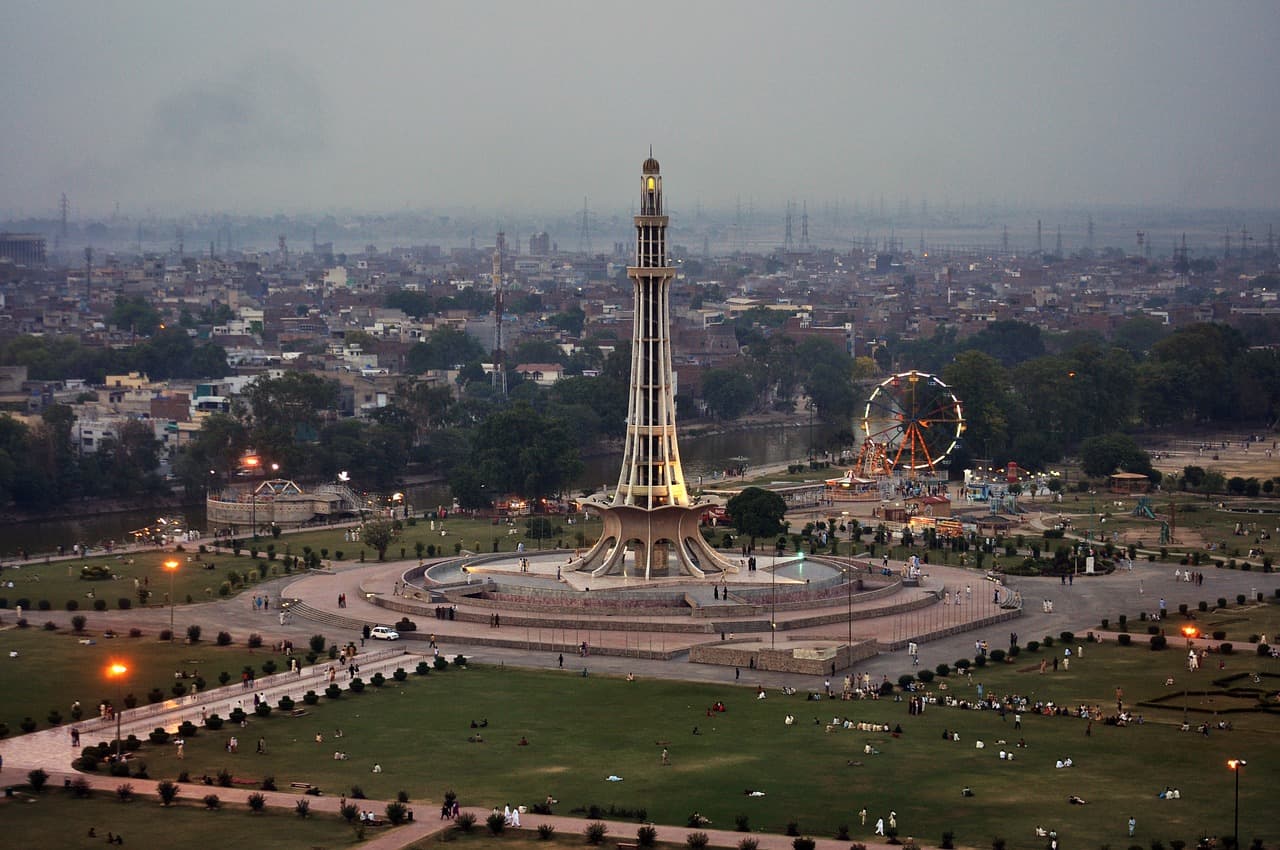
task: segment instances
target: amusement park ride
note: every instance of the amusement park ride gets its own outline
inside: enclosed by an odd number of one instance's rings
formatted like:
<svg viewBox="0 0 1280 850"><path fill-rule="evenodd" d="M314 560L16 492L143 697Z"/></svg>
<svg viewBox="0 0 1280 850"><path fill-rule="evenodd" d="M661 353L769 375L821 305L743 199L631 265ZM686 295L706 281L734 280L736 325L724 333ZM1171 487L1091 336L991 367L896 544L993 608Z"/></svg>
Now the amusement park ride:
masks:
<svg viewBox="0 0 1280 850"><path fill-rule="evenodd" d="M961 403L947 385L937 376L915 370L889 376L874 389L867 401L861 422L864 439L855 468L863 478L881 478L898 471L912 478L922 475L935 475L956 448L966 426Z"/></svg>

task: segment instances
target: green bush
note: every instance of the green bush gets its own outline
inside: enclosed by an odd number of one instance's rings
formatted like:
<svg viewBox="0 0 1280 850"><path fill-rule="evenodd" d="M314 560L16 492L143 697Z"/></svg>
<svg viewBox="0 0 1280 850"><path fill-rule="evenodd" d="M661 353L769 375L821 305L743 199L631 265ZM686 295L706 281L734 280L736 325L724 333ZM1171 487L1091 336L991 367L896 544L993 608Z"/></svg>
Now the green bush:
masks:
<svg viewBox="0 0 1280 850"><path fill-rule="evenodd" d="M254 792L247 796L247 803L252 812L260 812L264 809L266 800L264 794L258 792Z"/></svg>
<svg viewBox="0 0 1280 850"><path fill-rule="evenodd" d="M503 814L495 811L490 814L486 820L486 825L491 835L500 835L504 830L506 823L505 818Z"/></svg>
<svg viewBox="0 0 1280 850"><path fill-rule="evenodd" d="M707 846L709 842L709 837L706 832L698 831L687 833L686 840L686 846L692 850L704 850Z"/></svg>
<svg viewBox="0 0 1280 850"><path fill-rule="evenodd" d="M335 683L329 685L325 690L325 696L331 699L338 699L341 697L342 691L341 687Z"/></svg>
<svg viewBox="0 0 1280 850"><path fill-rule="evenodd" d="M650 825L642 825L637 830L637 844L642 847L652 847L656 841L657 833L656 828Z"/></svg>
<svg viewBox="0 0 1280 850"><path fill-rule="evenodd" d="M1123 646L1130 646L1132 639L1131 634L1123 633L1118 636L1118 645Z"/></svg>
<svg viewBox="0 0 1280 850"><path fill-rule="evenodd" d="M202 801L208 810L217 810L221 804L220 798L215 794L207 794L202 799Z"/></svg>
<svg viewBox="0 0 1280 850"><path fill-rule="evenodd" d="M402 802L398 801L394 801L387 804L385 811L388 821L394 826L398 826L406 821L408 814L408 807Z"/></svg>
<svg viewBox="0 0 1280 850"><path fill-rule="evenodd" d="M1150 639L1150 649L1153 651L1161 651L1167 647L1167 639L1165 636L1157 634Z"/></svg>
<svg viewBox="0 0 1280 850"><path fill-rule="evenodd" d="M363 692L365 685L364 681L358 677L351 680L349 684L349 689L353 692L358 694Z"/></svg>
<svg viewBox="0 0 1280 850"><path fill-rule="evenodd" d="M460 831L466 833L470 833L474 828L476 822L476 818L474 814L469 812L461 812L455 820L455 827Z"/></svg>
<svg viewBox="0 0 1280 850"><path fill-rule="evenodd" d="M803 837L797 837L793 840L792 845L794 850L814 850L816 843L813 838Z"/></svg>
<svg viewBox="0 0 1280 850"><path fill-rule="evenodd" d="M309 690L303 695L303 700L306 705L315 705L319 702L319 697L314 690Z"/></svg>
<svg viewBox="0 0 1280 850"><path fill-rule="evenodd" d="M179 789L177 784L170 780L163 780L157 784L157 793L164 807L171 805L177 795Z"/></svg>
<svg viewBox="0 0 1280 850"><path fill-rule="evenodd" d="M537 833L539 840L551 840L555 834L555 827L549 824L544 823L537 826Z"/></svg>
<svg viewBox="0 0 1280 850"><path fill-rule="evenodd" d="M584 836L588 844L598 845L603 842L608 831L608 827L605 823L598 821L593 821L588 823L584 829Z"/></svg>

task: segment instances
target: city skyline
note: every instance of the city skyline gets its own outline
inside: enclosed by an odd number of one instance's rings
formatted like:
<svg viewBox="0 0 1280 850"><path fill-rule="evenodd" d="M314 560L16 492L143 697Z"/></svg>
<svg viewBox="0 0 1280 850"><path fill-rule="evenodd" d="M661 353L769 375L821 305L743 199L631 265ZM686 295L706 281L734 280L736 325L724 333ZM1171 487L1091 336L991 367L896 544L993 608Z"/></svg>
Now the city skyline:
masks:
<svg viewBox="0 0 1280 850"><path fill-rule="evenodd" d="M194 211L275 212L428 209L508 210L513 214L562 213L577 198L611 214L628 194L616 178L633 160L637 131L647 132L682 192L670 202L674 210L734 210L739 202L764 209L803 199L821 204L955 207L985 203L1013 207L1273 208L1280 193L1280 166L1270 152L1277 128L1268 45L1280 34L1280 10L1267 3L1177 7L1151 2L1028 6L996 3L963 8L929 3L887 8L861 4L657 4L673 24L652 40L625 6L559 4L434 7L386 3L372 13L329 2L309 6L307 15L230 0L214 16L167 4L16 3L0 45L0 66L12 84L0 97L11 130L0 144L0 218L51 217L65 191L79 216L180 214Z"/></svg>

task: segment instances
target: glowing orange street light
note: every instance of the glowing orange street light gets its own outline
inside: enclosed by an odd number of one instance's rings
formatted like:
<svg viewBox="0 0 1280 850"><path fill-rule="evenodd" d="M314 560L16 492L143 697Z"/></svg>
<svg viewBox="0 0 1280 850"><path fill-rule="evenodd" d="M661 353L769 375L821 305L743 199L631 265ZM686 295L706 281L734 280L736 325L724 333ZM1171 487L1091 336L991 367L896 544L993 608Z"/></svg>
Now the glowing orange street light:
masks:
<svg viewBox="0 0 1280 850"><path fill-rule="evenodd" d="M175 603L174 592L174 578L179 566L179 562L175 559L171 559L164 562L164 568L169 572L170 578L170 591L169 595L170 607L170 641L173 641L174 621L174 607Z"/></svg>
<svg viewBox="0 0 1280 850"><path fill-rule="evenodd" d="M1234 790L1234 825L1233 829L1234 841L1234 846L1238 847L1239 823L1239 779L1242 767L1247 766L1247 760L1235 758L1227 761L1228 767L1232 770L1235 775Z"/></svg>
<svg viewBox="0 0 1280 850"><path fill-rule="evenodd" d="M120 681L120 690L121 696L120 705L114 709L116 720L116 761L119 762L121 758L122 743L121 738L121 723L124 704L123 691L123 678L128 672L128 667L118 662L114 662L107 669L108 677Z"/></svg>

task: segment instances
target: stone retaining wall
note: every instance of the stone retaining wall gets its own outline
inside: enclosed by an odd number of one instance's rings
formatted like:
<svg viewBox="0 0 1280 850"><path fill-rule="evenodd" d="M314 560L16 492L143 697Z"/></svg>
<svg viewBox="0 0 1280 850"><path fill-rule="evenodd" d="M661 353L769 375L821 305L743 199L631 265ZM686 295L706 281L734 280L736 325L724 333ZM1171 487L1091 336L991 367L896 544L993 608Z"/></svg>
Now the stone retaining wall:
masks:
<svg viewBox="0 0 1280 850"><path fill-rule="evenodd" d="M830 676L832 663L837 671L849 668L856 663L879 654L877 642L873 640L863 640L850 645L844 644L833 646L829 657L815 658L796 658L795 651L804 647L786 644L777 648L755 648L737 643L727 642L691 647L689 657L690 662L731 666L739 668L817 676Z"/></svg>

